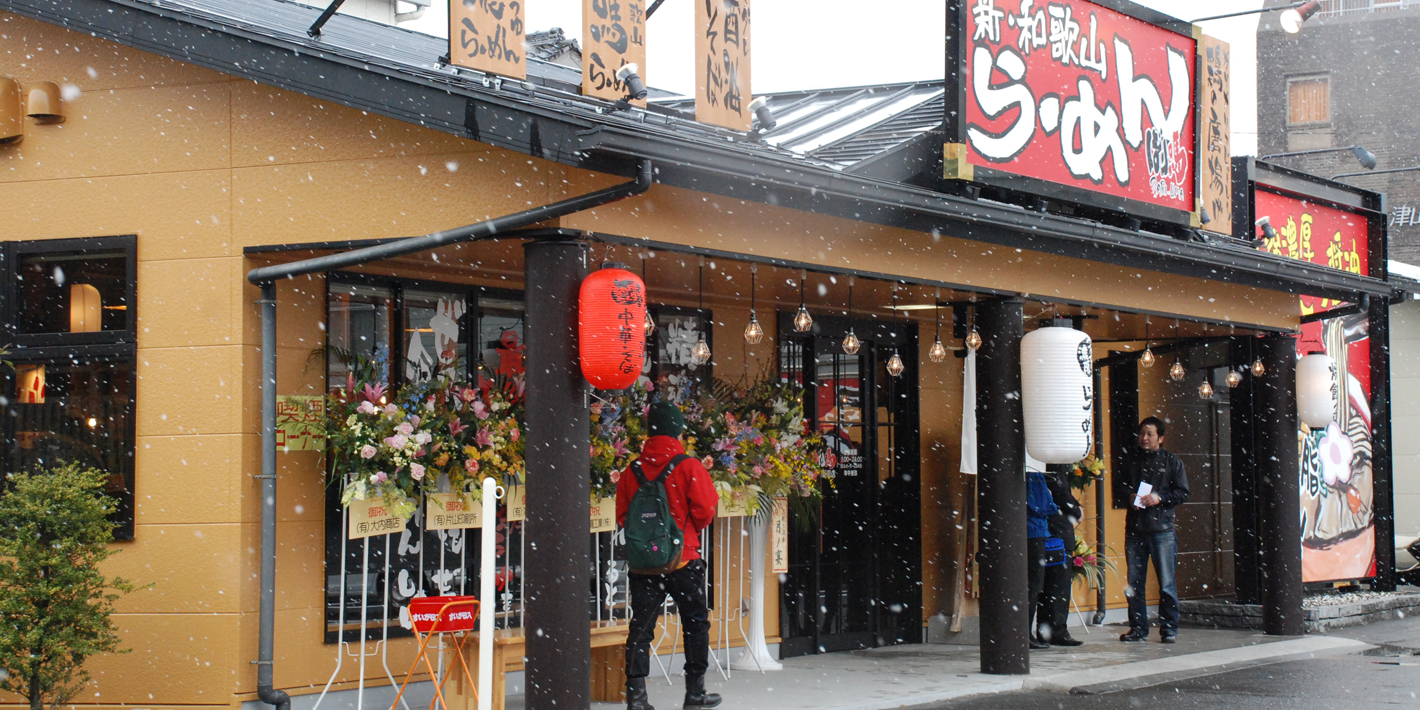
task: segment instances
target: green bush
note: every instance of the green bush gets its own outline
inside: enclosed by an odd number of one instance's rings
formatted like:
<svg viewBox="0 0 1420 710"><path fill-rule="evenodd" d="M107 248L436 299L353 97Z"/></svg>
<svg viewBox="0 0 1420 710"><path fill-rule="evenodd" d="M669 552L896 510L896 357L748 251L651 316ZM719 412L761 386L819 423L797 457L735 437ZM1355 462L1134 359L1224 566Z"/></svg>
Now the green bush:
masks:
<svg viewBox="0 0 1420 710"><path fill-rule="evenodd" d="M116 525L108 518L115 502L102 493L106 474L70 463L39 472L9 474L0 497L0 668L9 674L0 681L0 688L28 699L31 710L43 710L46 701L53 708L71 700L90 679L81 666L96 654L118 652L119 639L110 617L120 593L132 592L133 586L121 578L106 578L98 566L117 551L108 548Z"/></svg>

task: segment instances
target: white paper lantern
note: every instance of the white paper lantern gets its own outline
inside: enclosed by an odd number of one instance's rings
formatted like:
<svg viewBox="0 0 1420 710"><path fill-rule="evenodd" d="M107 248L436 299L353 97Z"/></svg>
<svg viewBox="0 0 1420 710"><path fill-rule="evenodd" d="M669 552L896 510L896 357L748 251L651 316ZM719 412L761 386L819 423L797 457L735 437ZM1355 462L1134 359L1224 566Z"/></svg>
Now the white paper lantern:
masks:
<svg viewBox="0 0 1420 710"><path fill-rule="evenodd" d="M1298 361L1296 371L1297 380L1296 388L1298 419L1312 429L1323 429L1335 420L1335 414L1339 392L1336 363L1330 356L1323 354L1311 354L1303 357Z"/></svg>
<svg viewBox="0 0 1420 710"><path fill-rule="evenodd" d="M1065 464L1080 461L1090 453L1093 440L1093 357L1091 340L1084 332L1065 327L1044 327L1024 336L1021 346L1022 378L1022 400L1027 451L1035 458L1049 464Z"/></svg>

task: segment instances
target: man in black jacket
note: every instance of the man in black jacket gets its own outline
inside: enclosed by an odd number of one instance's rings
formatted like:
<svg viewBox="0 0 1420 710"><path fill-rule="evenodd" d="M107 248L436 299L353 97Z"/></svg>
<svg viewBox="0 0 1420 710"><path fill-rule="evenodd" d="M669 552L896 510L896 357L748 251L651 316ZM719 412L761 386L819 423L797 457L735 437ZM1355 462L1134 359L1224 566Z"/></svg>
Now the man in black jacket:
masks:
<svg viewBox="0 0 1420 710"><path fill-rule="evenodd" d="M1187 501L1189 492L1184 466L1178 458L1163 448L1166 424L1156 417L1149 417L1140 422L1138 437L1139 448L1113 482L1115 507L1128 507L1126 523L1127 596L1131 630L1119 638L1124 642L1139 642L1147 640L1149 627L1144 591L1149 561L1151 557L1160 588L1159 617L1161 643L1174 643L1178 628L1179 611L1175 573L1177 550L1175 530L1175 508ZM1148 483L1149 493L1140 496L1141 483Z"/></svg>

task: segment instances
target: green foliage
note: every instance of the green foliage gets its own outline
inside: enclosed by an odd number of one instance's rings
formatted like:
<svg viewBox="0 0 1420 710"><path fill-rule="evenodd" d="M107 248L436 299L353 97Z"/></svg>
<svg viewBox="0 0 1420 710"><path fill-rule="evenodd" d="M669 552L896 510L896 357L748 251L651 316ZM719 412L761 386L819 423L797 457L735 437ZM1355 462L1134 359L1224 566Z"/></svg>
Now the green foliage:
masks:
<svg viewBox="0 0 1420 710"><path fill-rule="evenodd" d="M13 364L4 358L10 354L10 351L5 346L0 346L0 366L13 369Z"/></svg>
<svg viewBox="0 0 1420 710"><path fill-rule="evenodd" d="M42 710L46 702L54 709L73 698L90 679L82 664L97 654L119 652L119 639L110 617L120 593L132 592L133 586L122 578L106 578L99 568L103 561L118 551L109 549L116 524L108 519L115 502L102 493L106 474L74 464L63 464L41 472L9 474L5 493L0 496L0 668L8 672L0 688L29 699L31 710Z"/></svg>

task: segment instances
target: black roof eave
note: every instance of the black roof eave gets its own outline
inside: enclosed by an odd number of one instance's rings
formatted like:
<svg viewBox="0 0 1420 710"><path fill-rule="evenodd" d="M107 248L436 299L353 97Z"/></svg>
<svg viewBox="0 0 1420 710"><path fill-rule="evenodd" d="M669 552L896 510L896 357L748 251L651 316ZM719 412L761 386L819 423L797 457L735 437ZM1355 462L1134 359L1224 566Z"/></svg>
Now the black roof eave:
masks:
<svg viewBox="0 0 1420 710"><path fill-rule="evenodd" d="M293 42L176 9L128 0L0 0L0 9L174 59L560 163L629 175L637 157L657 161L656 182L720 195L822 213L874 224L945 234L1012 247L1282 291L1351 300L1359 294L1390 295L1393 288L1385 282L1231 245L1185 242L1060 216L1030 212L1005 204L959 198L909 185L848 174L789 155L729 140L717 134L694 135L629 114L601 114L598 102L512 80L468 81L470 75L391 65Z"/></svg>

